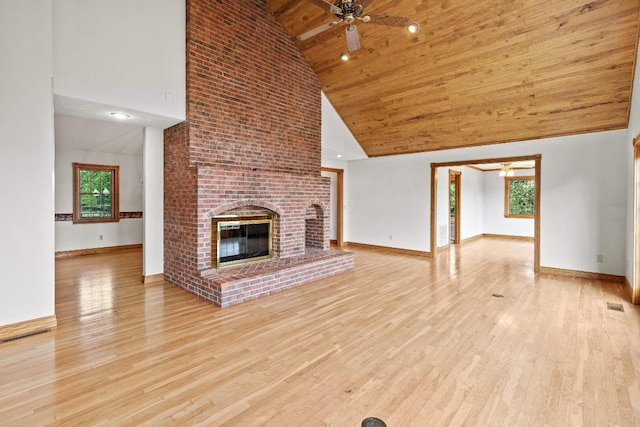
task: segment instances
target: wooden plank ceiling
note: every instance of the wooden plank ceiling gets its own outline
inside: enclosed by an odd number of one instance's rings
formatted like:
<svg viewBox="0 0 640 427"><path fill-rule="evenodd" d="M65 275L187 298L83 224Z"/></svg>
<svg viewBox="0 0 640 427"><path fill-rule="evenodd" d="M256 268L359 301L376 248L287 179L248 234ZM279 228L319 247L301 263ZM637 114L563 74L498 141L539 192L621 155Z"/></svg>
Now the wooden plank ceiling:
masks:
<svg viewBox="0 0 640 427"><path fill-rule="evenodd" d="M365 14L405 16L420 23L421 31L412 35L404 28L356 22L362 48L351 53L351 61L343 62L338 57L347 47L343 23L306 40L294 41L321 81L323 90L369 157L446 149L627 128L638 38L639 0L429 0L373 0L365 9ZM337 18L312 0L265 0L292 38Z"/></svg>

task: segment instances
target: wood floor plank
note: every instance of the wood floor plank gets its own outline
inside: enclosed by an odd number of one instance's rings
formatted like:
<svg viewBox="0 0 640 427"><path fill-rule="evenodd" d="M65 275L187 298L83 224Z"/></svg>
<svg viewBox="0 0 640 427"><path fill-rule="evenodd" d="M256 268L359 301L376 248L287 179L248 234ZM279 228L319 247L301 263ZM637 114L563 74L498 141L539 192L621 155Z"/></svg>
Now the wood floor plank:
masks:
<svg viewBox="0 0 640 427"><path fill-rule="evenodd" d="M140 282L141 256L140 249L56 260L56 331L0 344L0 425L127 426L131 425L302 426L357 426L367 416L378 416L392 426L499 426L640 425L640 309L628 303L625 288L619 283L533 274L533 243L487 237L456 246L432 259L357 247L355 270L222 310L165 282L143 286ZM623 304L625 312L607 310L607 301Z"/></svg>

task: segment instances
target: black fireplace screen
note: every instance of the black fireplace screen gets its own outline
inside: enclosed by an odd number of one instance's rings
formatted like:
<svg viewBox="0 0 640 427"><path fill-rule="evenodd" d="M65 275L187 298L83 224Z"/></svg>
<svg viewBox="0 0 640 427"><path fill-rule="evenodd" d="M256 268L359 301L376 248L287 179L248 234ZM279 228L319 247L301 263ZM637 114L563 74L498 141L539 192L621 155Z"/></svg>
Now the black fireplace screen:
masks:
<svg viewBox="0 0 640 427"><path fill-rule="evenodd" d="M218 221L218 265L230 263L236 263L247 260L253 260L266 258L271 256L271 219L263 219L264 220L228 221Z"/></svg>

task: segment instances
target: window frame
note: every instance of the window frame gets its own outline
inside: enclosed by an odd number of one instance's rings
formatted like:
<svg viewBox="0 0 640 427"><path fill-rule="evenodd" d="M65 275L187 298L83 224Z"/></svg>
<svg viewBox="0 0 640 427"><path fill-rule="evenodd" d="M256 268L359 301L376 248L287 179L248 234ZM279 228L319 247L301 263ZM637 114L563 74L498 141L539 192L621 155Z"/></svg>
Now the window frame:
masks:
<svg viewBox="0 0 640 427"><path fill-rule="evenodd" d="M505 218L528 218L533 219L535 216L535 176L505 176L504 179L505 187L504 194L504 214ZM533 181L534 185L534 194L531 198L534 204L534 209L533 213L529 215L525 214L510 214L511 188L511 181L520 181L522 180L528 180Z"/></svg>
<svg viewBox="0 0 640 427"><path fill-rule="evenodd" d="M73 174L73 214L72 218L74 224L119 222L120 217L119 206L119 166L115 165L101 165L80 163L72 162ZM83 218L81 215L81 208L80 204L81 200L80 189L80 170L101 171L99 172L109 171L111 174L111 214L109 217L105 217Z"/></svg>

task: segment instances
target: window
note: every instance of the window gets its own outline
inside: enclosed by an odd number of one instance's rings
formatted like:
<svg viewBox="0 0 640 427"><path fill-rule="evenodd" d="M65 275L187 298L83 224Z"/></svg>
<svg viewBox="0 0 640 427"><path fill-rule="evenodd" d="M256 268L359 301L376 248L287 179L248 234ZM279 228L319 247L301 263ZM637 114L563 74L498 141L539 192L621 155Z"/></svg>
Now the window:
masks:
<svg viewBox="0 0 640 427"><path fill-rule="evenodd" d="M80 223L119 222L119 166L110 166L73 163L73 223Z"/></svg>
<svg viewBox="0 0 640 427"><path fill-rule="evenodd" d="M535 209L535 178L532 176L520 176L516 177L505 177L505 217L512 218L533 218Z"/></svg>

